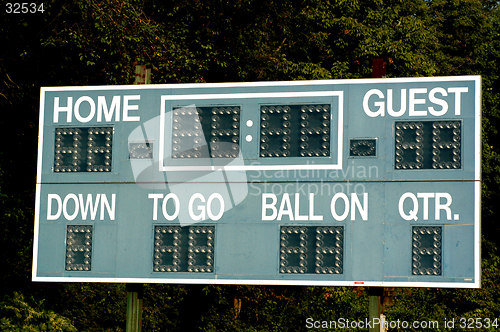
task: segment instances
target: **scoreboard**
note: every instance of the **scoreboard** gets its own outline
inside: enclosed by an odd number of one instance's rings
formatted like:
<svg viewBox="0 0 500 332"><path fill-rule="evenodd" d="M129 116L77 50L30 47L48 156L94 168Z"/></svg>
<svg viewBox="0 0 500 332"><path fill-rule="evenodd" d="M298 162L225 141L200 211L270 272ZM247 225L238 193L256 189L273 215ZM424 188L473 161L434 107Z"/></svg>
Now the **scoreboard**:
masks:
<svg viewBox="0 0 500 332"><path fill-rule="evenodd" d="M67 87L41 88L33 270L33 281L43 281L244 284L460 287L480 287L480 239L481 81L479 76L237 83Z"/></svg>

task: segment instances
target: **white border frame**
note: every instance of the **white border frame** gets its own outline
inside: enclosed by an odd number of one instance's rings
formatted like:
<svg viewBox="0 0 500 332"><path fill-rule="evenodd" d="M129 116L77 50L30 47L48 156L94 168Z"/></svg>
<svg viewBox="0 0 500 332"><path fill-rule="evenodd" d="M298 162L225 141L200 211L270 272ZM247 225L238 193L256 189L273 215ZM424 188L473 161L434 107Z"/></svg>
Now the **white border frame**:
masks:
<svg viewBox="0 0 500 332"><path fill-rule="evenodd" d="M481 130L481 76L463 76L453 77L447 76L445 77L435 77L372 79L338 80L268 82L236 83L213 83L149 85L101 86L79 87L42 87L40 101L39 139L38 146L36 195L33 250L32 281L65 282L156 283L183 284L235 284L258 285L287 285L310 286L354 286L377 287L426 287L449 288L481 288L481 233ZM474 229L475 233L474 242L474 282L413 282L353 281L284 280L221 279L147 278L106 278L84 277L38 277L37 272L40 213L43 137L45 93L49 91L85 91L108 90L173 89L196 88L267 86L284 86L342 84L346 85L357 84L383 83L448 82L451 81L475 81L475 149L476 153L474 162L475 180L474 204L476 209L474 215ZM165 97L178 97L184 100L188 95L172 96ZM163 110L161 114L164 118L164 102L162 98L162 106ZM343 164L340 158L337 163ZM292 93L295 98L298 93ZM218 99L222 95L216 95Z"/></svg>
<svg viewBox="0 0 500 332"><path fill-rule="evenodd" d="M422 77L393 78L373 79L351 79L329 80L307 80L285 81L271 81L249 82L238 82L234 83L230 82L218 83L188 83L166 84L125 85L88 86L43 87L41 87L41 92L50 91L91 91L114 90L169 89L189 89L196 88L201 89L206 88L255 87L278 86L304 86L327 85L342 85L361 84L384 83L412 83L425 82L476 81L480 87L481 76L477 75L471 75L469 76L454 76Z"/></svg>

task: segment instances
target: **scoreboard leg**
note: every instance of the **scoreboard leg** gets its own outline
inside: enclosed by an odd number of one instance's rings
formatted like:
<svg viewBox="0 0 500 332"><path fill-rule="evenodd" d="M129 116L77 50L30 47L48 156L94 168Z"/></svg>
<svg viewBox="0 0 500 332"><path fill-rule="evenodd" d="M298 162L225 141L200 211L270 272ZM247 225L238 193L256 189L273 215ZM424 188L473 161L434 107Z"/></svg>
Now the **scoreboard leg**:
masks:
<svg viewBox="0 0 500 332"><path fill-rule="evenodd" d="M379 324L374 324L369 328L369 332L378 332L383 331L383 328L381 320L381 298L383 295L383 287L368 287L369 303L369 322L379 322Z"/></svg>
<svg viewBox="0 0 500 332"><path fill-rule="evenodd" d="M127 305L126 328L126 332L141 332L142 324L142 312L143 290L143 284L127 284Z"/></svg>

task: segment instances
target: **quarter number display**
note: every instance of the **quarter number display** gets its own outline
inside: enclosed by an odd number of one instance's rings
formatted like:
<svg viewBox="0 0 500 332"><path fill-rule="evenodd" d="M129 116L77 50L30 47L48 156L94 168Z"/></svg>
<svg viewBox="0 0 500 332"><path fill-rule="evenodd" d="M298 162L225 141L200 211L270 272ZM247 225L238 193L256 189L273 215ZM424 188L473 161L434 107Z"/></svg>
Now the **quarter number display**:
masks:
<svg viewBox="0 0 500 332"><path fill-rule="evenodd" d="M428 226L430 227L412 227L412 273L414 275L441 275L441 260L442 252L441 254L442 240L442 227L439 226L435 227Z"/></svg>

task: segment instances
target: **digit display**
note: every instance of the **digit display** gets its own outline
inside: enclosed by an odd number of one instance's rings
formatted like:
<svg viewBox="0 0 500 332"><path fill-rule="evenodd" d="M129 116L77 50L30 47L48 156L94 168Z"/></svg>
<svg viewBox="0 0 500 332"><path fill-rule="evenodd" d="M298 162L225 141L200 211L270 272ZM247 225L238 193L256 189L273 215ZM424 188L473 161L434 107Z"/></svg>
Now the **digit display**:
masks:
<svg viewBox="0 0 500 332"><path fill-rule="evenodd" d="M54 172L110 172L112 168L112 153L113 131L113 127L108 127L90 128L85 127L81 128L56 128L55 133L55 149Z"/></svg>
<svg viewBox="0 0 500 332"><path fill-rule="evenodd" d="M203 226L183 227L173 226L155 226L153 268L154 272L183 272L206 273L214 272L214 250L215 226Z"/></svg>
<svg viewBox="0 0 500 332"><path fill-rule="evenodd" d="M153 144L149 142L144 142L142 143L130 143L129 146L129 158L132 159L152 159L153 157Z"/></svg>
<svg viewBox="0 0 500 332"><path fill-rule="evenodd" d="M330 156L330 122L331 118L330 105L269 105L267 106L261 106L260 137L260 157L326 157Z"/></svg>
<svg viewBox="0 0 500 332"><path fill-rule="evenodd" d="M353 157L371 157L376 156L376 139L351 139L350 142L350 156Z"/></svg>
<svg viewBox="0 0 500 332"><path fill-rule="evenodd" d="M66 256L65 269L68 271L91 271L92 245L92 237L93 227L90 225L68 225L66 232Z"/></svg>
<svg viewBox="0 0 500 332"><path fill-rule="evenodd" d="M461 121L419 121L417 122L396 122L395 127L395 169L461 169Z"/></svg>
<svg viewBox="0 0 500 332"><path fill-rule="evenodd" d="M172 133L172 158L180 159L189 158L236 158L239 153L240 121L240 107L236 106L229 106L227 107L189 107L177 108L173 110Z"/></svg>
<svg viewBox="0 0 500 332"><path fill-rule="evenodd" d="M343 274L343 248L344 226L339 226L335 227L329 226L293 226L289 227L283 226L280 230L280 273L290 274L302 274L306 273L323 274Z"/></svg>
<svg viewBox="0 0 500 332"><path fill-rule="evenodd" d="M442 227L438 226L433 226L423 227L417 226L419 227L412 227L412 275L441 275L442 239Z"/></svg>

